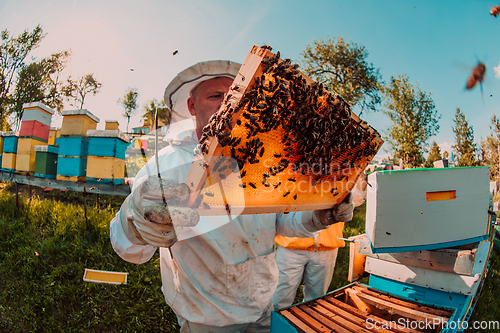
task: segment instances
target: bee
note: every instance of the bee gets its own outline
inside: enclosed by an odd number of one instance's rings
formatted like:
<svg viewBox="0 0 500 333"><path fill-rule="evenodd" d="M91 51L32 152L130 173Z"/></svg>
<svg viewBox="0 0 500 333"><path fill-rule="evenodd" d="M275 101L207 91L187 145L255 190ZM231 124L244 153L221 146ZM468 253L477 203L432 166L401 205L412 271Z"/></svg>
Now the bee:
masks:
<svg viewBox="0 0 500 333"><path fill-rule="evenodd" d="M171 54L175 55L179 53L178 52L180 51L176 50Z"/></svg>
<svg viewBox="0 0 500 333"><path fill-rule="evenodd" d="M494 7L490 10L490 14L495 17L497 17L500 13L500 6L498 5Z"/></svg>
<svg viewBox="0 0 500 333"><path fill-rule="evenodd" d="M262 49L266 49L270 51L272 51L272 47L268 45L265 44L261 46Z"/></svg>
<svg viewBox="0 0 500 333"><path fill-rule="evenodd" d="M466 85L466 89L471 90L478 82L481 86L481 91L482 89L482 81L483 81L486 69L485 65L483 63L479 62L477 66L473 69L472 73L468 79Z"/></svg>
<svg viewBox="0 0 500 333"><path fill-rule="evenodd" d="M205 209L210 210L210 207L207 203L203 202L203 205Z"/></svg>

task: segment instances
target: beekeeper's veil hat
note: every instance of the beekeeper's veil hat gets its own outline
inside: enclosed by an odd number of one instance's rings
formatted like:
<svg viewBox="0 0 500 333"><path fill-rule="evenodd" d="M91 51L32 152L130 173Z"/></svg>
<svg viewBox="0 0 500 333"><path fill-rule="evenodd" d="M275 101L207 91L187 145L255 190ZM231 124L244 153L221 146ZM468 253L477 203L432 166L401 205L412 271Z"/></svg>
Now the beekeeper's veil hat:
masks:
<svg viewBox="0 0 500 333"><path fill-rule="evenodd" d="M236 77L241 66L241 64L235 62L224 60L214 60L208 61L200 62L180 72L169 84L165 90L164 97L164 101L171 111L171 122L165 138L165 140L182 139L181 134L194 130L196 126L195 119L189 112L187 102L191 90L204 81L218 77L227 77L233 79Z"/></svg>

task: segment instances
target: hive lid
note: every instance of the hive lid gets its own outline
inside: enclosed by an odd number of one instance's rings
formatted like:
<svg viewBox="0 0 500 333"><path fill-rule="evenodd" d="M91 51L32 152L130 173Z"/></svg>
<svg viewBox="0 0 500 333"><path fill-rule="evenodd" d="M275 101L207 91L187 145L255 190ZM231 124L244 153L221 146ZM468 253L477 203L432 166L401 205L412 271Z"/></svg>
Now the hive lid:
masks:
<svg viewBox="0 0 500 333"><path fill-rule="evenodd" d="M23 105L23 109L27 109L37 107L43 110L52 115L53 115L55 111L47 106L40 102L33 102L29 103L24 103Z"/></svg>
<svg viewBox="0 0 500 333"><path fill-rule="evenodd" d="M346 102L337 93L329 93L324 87L298 71L288 60L284 61L266 49L253 46L244 62L219 111L212 116L208 125L204 128L197 156L185 183L191 188L191 203L201 215L217 215L232 211L241 214L270 213L331 208L342 200L354 186L357 179L375 155L383 142L378 133L353 113Z"/></svg>
<svg viewBox="0 0 500 333"><path fill-rule="evenodd" d="M118 138L127 143L130 141L129 137L127 136L123 133L118 130L87 130L87 136L92 137L103 137Z"/></svg>
<svg viewBox="0 0 500 333"><path fill-rule="evenodd" d="M74 110L62 110L61 112L62 116L82 115L86 115L87 116L98 123L99 123L100 119L91 113L89 110L85 109L76 109Z"/></svg>

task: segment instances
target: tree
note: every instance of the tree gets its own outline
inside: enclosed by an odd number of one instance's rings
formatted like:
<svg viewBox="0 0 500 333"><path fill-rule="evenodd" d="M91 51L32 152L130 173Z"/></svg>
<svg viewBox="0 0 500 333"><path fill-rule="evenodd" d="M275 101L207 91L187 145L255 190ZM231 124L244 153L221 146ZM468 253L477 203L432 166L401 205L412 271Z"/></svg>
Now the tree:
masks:
<svg viewBox="0 0 500 333"><path fill-rule="evenodd" d="M127 118L127 134L128 132L128 128L130 120L131 117L138 107L137 101L138 95L137 89L135 88L129 88L129 89L125 94L123 99L119 99L118 102L119 103L124 107L124 111L123 116Z"/></svg>
<svg viewBox="0 0 500 333"><path fill-rule="evenodd" d="M67 80L66 85L62 86L62 90L64 94L70 103L71 106L81 109L83 108L84 102L88 94L96 95L100 90L103 84L99 82L94 78L93 73L89 74L86 74L75 80L70 76Z"/></svg>
<svg viewBox="0 0 500 333"><path fill-rule="evenodd" d="M361 113L365 110L369 110L376 111L376 107L381 104L380 88L381 82L381 76L378 70L373 67L373 64L367 62L368 53L363 46L347 42L343 38L339 37L335 40L328 38L327 42L320 39L313 41L313 47L307 45L305 50L301 55L303 59L302 63L304 68L303 72L315 80L321 82L328 88L337 92L351 107L357 104L361 107Z"/></svg>
<svg viewBox="0 0 500 333"><path fill-rule="evenodd" d="M457 154L456 161L457 159L457 166L461 167L464 166L473 166L477 165L477 157L476 159L477 147L474 141L474 135L472 126L469 126L464 114L459 110L461 109L457 107L454 121L455 125L452 129L455 134L455 143L452 147Z"/></svg>
<svg viewBox="0 0 500 333"><path fill-rule="evenodd" d="M436 141L433 141L433 144L430 150L430 151L429 155L425 163L425 167L427 168L431 168L434 166L434 162L442 159L441 152L441 150Z"/></svg>
<svg viewBox="0 0 500 333"><path fill-rule="evenodd" d="M63 107L62 84L60 80L60 74L65 68L71 54L69 51L55 53L37 62L33 62L24 66L19 72L15 89L8 107L9 114L15 114L17 127L21 119L23 111L23 104L32 102L39 101L47 105L60 111Z"/></svg>
<svg viewBox="0 0 500 333"><path fill-rule="evenodd" d="M41 26L37 25L33 31L29 33L27 29L17 37L12 37L7 29L3 30L0 34L1 41L0 50L0 118L4 118L7 105L10 99L12 85L15 81L16 74L24 65L24 61L30 51L38 47L45 35Z"/></svg>
<svg viewBox="0 0 500 333"><path fill-rule="evenodd" d="M170 121L170 111L163 102L159 102L155 99L152 99L144 105L144 113L142 117L144 120L144 125L149 125L151 130L154 130L155 117L156 111L158 114L158 127L168 125Z"/></svg>
<svg viewBox="0 0 500 333"><path fill-rule="evenodd" d="M408 83L408 77L405 75L401 75L396 78L392 77L389 85L382 89L386 97L386 107L382 112L387 114L393 123L389 128L385 139L390 146L390 150L394 151L395 157L403 159L404 167L416 167L421 165L424 161L422 153L424 150L428 139L439 131L438 121L440 117L436 109L431 95L421 91L419 87L415 87Z"/></svg>
<svg viewBox="0 0 500 333"><path fill-rule="evenodd" d="M492 130L492 133L485 138L481 143L481 154L482 158L481 165L490 165L490 178L500 183L499 165L500 125L500 119L494 115L491 119L490 129Z"/></svg>
<svg viewBox="0 0 500 333"><path fill-rule="evenodd" d="M45 36L40 25L38 25L31 33L26 30L17 37L15 38L10 36L10 32L6 29L0 33L2 41L0 48L0 101L3 102L10 92L11 85L14 81L16 73L24 66L24 60L32 49L38 47L41 41Z"/></svg>

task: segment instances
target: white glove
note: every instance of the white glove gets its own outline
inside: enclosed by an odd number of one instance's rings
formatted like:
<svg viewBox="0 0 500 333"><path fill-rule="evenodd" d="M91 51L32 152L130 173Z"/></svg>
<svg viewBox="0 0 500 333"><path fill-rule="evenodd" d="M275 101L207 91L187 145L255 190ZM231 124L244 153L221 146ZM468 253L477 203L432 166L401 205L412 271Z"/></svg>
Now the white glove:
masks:
<svg viewBox="0 0 500 333"><path fill-rule="evenodd" d="M329 225L334 224L340 222L348 222L352 220L354 207L353 203L353 199L352 193L349 193L340 204L335 207L331 209L318 210L314 211L316 218L324 225Z"/></svg>
<svg viewBox="0 0 500 333"><path fill-rule="evenodd" d="M155 176L145 176L138 180L131 195L127 199L127 217L125 222L122 218L122 224L126 223L123 228L132 232L137 239L144 244L149 244L158 247L171 247L177 240L175 227L192 227L196 226L199 220L199 214L194 210L188 207L182 207L189 198L190 192L189 188L186 184ZM162 202L164 197L167 203Z"/></svg>

